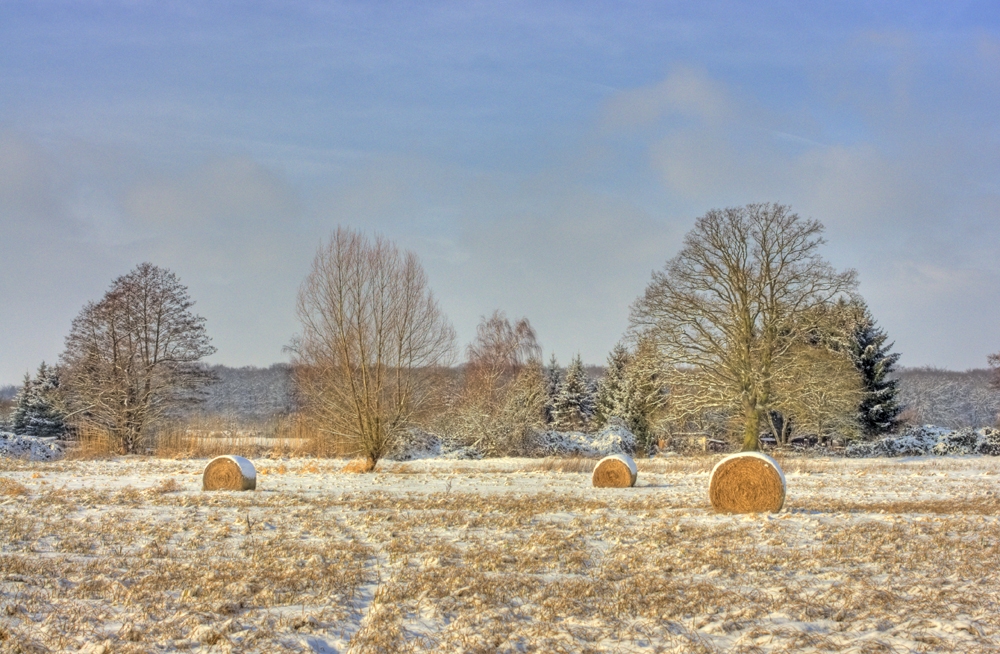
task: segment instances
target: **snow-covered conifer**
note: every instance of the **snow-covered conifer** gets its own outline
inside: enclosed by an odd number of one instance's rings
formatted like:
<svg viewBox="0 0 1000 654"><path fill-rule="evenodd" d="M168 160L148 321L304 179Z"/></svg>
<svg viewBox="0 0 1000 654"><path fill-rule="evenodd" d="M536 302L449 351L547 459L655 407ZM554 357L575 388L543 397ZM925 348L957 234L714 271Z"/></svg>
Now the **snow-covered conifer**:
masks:
<svg viewBox="0 0 1000 654"><path fill-rule="evenodd" d="M594 416L595 425L599 428L613 418L618 418L635 435L640 449L649 450L653 441L653 424L659 411L663 408L665 400L665 390L660 379L660 364L655 345L647 339L640 339L634 350L630 351L620 344L609 354L607 371L598 391Z"/></svg>
<svg viewBox="0 0 1000 654"><path fill-rule="evenodd" d="M66 431L64 412L59 408L56 395L59 384L58 370L41 362L34 380L26 373L24 383L17 397L12 420L12 428L15 433L36 436L58 436Z"/></svg>
<svg viewBox="0 0 1000 654"><path fill-rule="evenodd" d="M599 429L604 426L611 417L625 418L628 412L629 399L627 393L627 368L631 358L629 351L623 344L619 342L608 356L608 363L605 375L599 383L595 399L594 426Z"/></svg>
<svg viewBox="0 0 1000 654"><path fill-rule="evenodd" d="M579 431L585 429L590 419L593 405L593 400L587 376L583 366L581 356L577 355L573 360L568 368L553 407L553 418L556 429L567 431Z"/></svg>
<svg viewBox="0 0 1000 654"><path fill-rule="evenodd" d="M554 408L562 383L562 372L558 365L554 352L551 356L549 364L545 372L546 391L547 395L545 406L545 414L546 422L550 424L554 422Z"/></svg>
<svg viewBox="0 0 1000 654"><path fill-rule="evenodd" d="M863 378L864 394L858 410L858 419L864 434L868 437L875 437L895 430L900 423L898 417L903 408L897 402L898 380L889 377L901 354L890 352L894 343L887 343L887 334L876 323L867 307L863 307L853 331L852 353L855 365Z"/></svg>

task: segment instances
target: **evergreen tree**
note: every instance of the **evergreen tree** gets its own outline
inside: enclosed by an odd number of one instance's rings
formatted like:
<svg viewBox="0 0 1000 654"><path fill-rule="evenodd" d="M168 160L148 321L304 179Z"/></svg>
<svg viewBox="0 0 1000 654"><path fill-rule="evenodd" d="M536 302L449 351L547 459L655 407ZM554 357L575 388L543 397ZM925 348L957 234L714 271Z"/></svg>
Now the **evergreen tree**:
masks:
<svg viewBox="0 0 1000 654"><path fill-rule="evenodd" d="M863 306L853 331L852 354L855 364L863 379L864 395L858 409L858 419L864 435L870 438L894 431L900 423L898 417L903 408L897 402L898 380L889 378L889 374L894 370L900 354L890 352L894 344L886 344L888 336L876 323L867 307Z"/></svg>
<svg viewBox="0 0 1000 654"><path fill-rule="evenodd" d="M644 339L638 342L634 351L630 351L620 344L609 354L607 372L599 388L595 402L594 423L599 428L605 426L613 418L619 419L636 437L640 451L648 451L653 443L653 423L656 415L665 405L665 392L660 377L660 362L656 355L655 344Z"/></svg>
<svg viewBox="0 0 1000 654"><path fill-rule="evenodd" d="M34 380L26 373L24 383L16 399L16 404L12 419L12 428L15 433L34 436L58 436L66 432L65 416L59 405L57 396L59 384L58 370L41 362Z"/></svg>
<svg viewBox="0 0 1000 654"><path fill-rule="evenodd" d="M556 429L567 431L585 429L591 416L593 407L593 399L585 370L579 354L573 360L568 368L553 407L553 418Z"/></svg>
<svg viewBox="0 0 1000 654"><path fill-rule="evenodd" d="M630 354L625 346L619 342L608 356L608 365L605 375L599 383L596 394L594 416L594 426L599 429L605 425L611 417L625 418L629 412L629 398L627 394L627 368L631 358Z"/></svg>
<svg viewBox="0 0 1000 654"><path fill-rule="evenodd" d="M554 414L555 403L562 385L562 372L559 367L554 352L551 356L548 367L545 372L546 391L545 414L545 419L547 423L551 424L555 421Z"/></svg>

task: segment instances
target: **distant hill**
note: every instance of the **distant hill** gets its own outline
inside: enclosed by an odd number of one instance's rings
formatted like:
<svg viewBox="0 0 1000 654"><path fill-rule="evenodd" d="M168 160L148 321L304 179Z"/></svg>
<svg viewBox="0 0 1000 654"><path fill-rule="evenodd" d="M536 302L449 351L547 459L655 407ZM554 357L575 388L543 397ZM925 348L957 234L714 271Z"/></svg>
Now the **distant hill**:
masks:
<svg viewBox="0 0 1000 654"><path fill-rule="evenodd" d="M900 404L905 407L904 417L915 424L930 424L950 428L995 426L1000 414L1000 390L991 388L990 384L993 374L992 370L978 369L960 372L929 368L903 368L898 371Z"/></svg>
<svg viewBox="0 0 1000 654"><path fill-rule="evenodd" d="M995 426L1000 412L1000 391L989 387L993 372L985 369L960 372L929 368L902 368L896 374L900 382L899 402L905 407L904 417L914 424L932 424L949 428ZM214 366L210 369L218 376L219 382L208 387L206 402L194 410L193 414L254 421L294 412L296 405L291 370L288 364L279 363L266 368ZM586 366L587 374L594 380L604 375L603 366ZM17 386L0 387L0 400L16 396ZM457 367L454 371L457 379L461 369Z"/></svg>
<svg viewBox="0 0 1000 654"><path fill-rule="evenodd" d="M279 363L266 368L248 367L235 368L219 365L209 368L217 376L218 382L208 386L205 402L192 411L195 415L220 416L231 419L260 420L292 412L295 408L291 369L288 364Z"/></svg>

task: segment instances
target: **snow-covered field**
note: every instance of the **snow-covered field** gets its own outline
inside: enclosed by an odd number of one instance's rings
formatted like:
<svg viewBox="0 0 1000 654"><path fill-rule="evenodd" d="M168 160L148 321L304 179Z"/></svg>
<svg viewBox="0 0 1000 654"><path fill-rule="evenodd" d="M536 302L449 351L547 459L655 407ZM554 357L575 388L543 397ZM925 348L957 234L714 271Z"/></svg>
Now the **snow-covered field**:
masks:
<svg viewBox="0 0 1000 654"><path fill-rule="evenodd" d="M1000 645L1000 457L934 457L883 459L783 459L789 491L784 511L774 515L738 516L713 514L707 500L708 473L718 457L662 457L640 462L637 488L596 490L590 486L589 461L511 459L464 461L433 459L382 465L374 475L341 474L345 460L258 460L258 491L204 493L199 479L207 460L120 459L105 461L30 462L0 459L0 651L180 651L447 652L557 652L998 651Z"/></svg>

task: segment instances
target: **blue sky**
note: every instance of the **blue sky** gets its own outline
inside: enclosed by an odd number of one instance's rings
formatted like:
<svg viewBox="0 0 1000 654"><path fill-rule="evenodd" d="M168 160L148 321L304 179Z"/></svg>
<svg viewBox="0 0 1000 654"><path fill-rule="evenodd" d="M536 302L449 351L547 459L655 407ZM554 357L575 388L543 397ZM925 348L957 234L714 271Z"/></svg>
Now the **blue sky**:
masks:
<svg viewBox="0 0 1000 654"><path fill-rule="evenodd" d="M173 269L187 284L217 346L216 361L233 365L276 363L295 329L294 296L318 244L338 223L382 233L420 255L435 292L465 345L479 317L498 308L533 321L547 355L601 362L627 326L628 306L678 247L684 234L707 209L759 201L779 201L827 225L826 257L839 268L858 268L862 293L910 366L979 367L1000 345L1000 268L995 255L1000 227L1000 6L995 3L473 3L365 3L4 2L0 12L0 383L15 383L42 360L56 360L72 319L86 301L99 299L112 279L145 260Z"/></svg>

